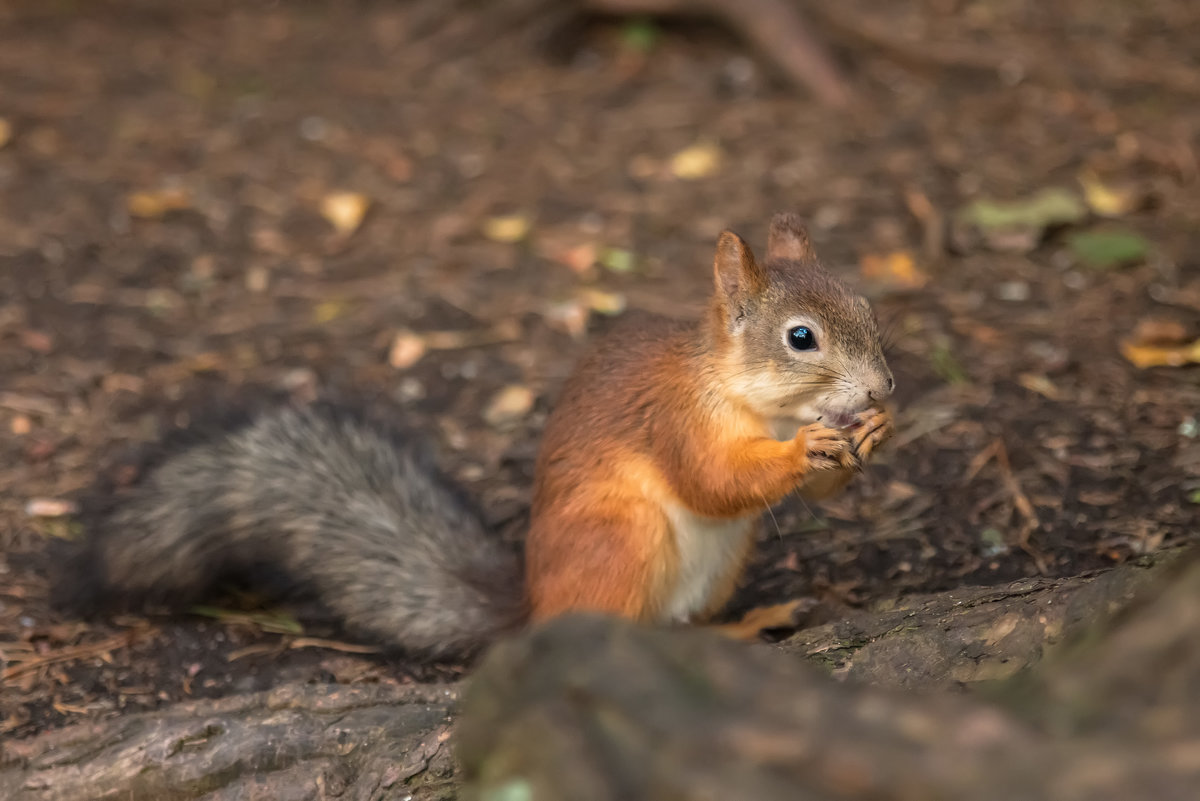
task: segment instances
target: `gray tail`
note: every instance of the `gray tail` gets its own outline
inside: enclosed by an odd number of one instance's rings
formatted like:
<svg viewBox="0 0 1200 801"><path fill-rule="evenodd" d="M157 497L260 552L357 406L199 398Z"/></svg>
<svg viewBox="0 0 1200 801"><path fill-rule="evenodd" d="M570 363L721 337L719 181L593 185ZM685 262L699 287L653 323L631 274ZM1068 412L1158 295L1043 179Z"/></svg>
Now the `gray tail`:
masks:
<svg viewBox="0 0 1200 801"><path fill-rule="evenodd" d="M59 601L85 613L111 601L180 603L198 599L219 580L264 570L310 592L341 619L351 632L386 646L429 658L470 655L502 632L519 626L525 618L520 564L517 553L488 532L472 505L435 467L425 450L406 435L356 414L326 406L278 408L207 438L201 438L148 466L133 488L107 496L85 520L86 540L57 587Z"/></svg>

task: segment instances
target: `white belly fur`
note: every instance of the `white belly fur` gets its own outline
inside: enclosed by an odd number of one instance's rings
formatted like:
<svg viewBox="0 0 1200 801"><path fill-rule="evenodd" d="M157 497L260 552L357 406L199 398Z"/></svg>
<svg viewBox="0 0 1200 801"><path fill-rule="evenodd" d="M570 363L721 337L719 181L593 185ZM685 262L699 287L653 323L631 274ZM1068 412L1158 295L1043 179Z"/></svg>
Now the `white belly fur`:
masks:
<svg viewBox="0 0 1200 801"><path fill-rule="evenodd" d="M758 515L731 519L700 516L681 506L669 505L663 508L670 522L679 554L679 565L675 586L663 615L668 619L684 622L707 607L710 596L718 583L727 577L742 553Z"/></svg>

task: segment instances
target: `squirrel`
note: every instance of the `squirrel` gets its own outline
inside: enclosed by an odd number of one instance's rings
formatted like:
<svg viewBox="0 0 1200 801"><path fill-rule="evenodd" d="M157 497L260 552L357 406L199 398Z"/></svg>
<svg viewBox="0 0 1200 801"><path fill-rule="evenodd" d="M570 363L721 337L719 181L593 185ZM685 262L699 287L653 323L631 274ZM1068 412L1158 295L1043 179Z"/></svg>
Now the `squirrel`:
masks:
<svg viewBox="0 0 1200 801"><path fill-rule="evenodd" d="M892 431L892 417L883 404L895 386L870 304L820 266L798 217L784 212L772 218L765 260L758 262L745 242L729 230L720 234L714 258L714 290L705 315L690 323L655 317L621 319L595 343L568 380L548 418L535 467L531 519L523 559L488 530L469 499L439 471L417 439L384 423L323 404L278 407L186 446L149 467L127 492L111 495L85 522L84 543L58 587L63 602L91 611L114 599L135 603L197 600L218 578L264 565L313 592L353 633L395 650L431 659L470 656L502 634L574 610L606 613L648 623L705 622L724 606L744 572L761 512L793 491L818 499L840 490Z"/></svg>

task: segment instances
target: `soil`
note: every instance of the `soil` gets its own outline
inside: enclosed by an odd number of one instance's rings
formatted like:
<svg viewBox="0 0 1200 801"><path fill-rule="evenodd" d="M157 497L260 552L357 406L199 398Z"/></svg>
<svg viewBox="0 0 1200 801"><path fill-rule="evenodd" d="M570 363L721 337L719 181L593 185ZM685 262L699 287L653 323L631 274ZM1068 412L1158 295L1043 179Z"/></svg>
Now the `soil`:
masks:
<svg viewBox="0 0 1200 801"><path fill-rule="evenodd" d="M260 617L180 615L73 620L49 606L54 541L79 534L70 516L29 515L29 502L72 500L134 444L147 441L178 402L255 384L307 395L333 390L386 396L410 424L434 432L447 467L482 499L494 524L517 537L524 522L538 435L557 388L606 315L574 328L588 303L683 316L696 313L707 295L715 236L729 226L761 248L771 212L799 210L825 262L870 295L887 330L899 421L896 439L842 497L814 509L792 500L767 517L757 561L730 612L809 595L831 613L913 592L1095 571L1195 537L1200 495L1200 367L1137 369L1120 350L1141 321L1200 337L1199 8L1184 0L1143 3L928 0L907 4L848 3L841 20L860 18L895 38L895 48L814 17L860 98L855 110L834 113L780 81L742 42L717 25L686 21L650 28L617 19L578 19L547 10L528 16L440 17L440 1L11 3L0 9L0 139L0 559L0 737L24 737L71 721L299 680L408 683L459 675L464 665L421 666L363 655L301 609ZM949 223L973 199L1023 197L1091 175L1134 196L1114 222L1091 218L1026 242L1019 252L992 249ZM1148 241L1149 255L1119 269L1088 268L1070 247L1071 233L1118 226ZM359 229L341 234L321 215L322 201L342 190L371 201ZM905 287L869 277L870 258L909 252L926 283ZM406 333L451 332L411 366L393 344ZM500 422L488 407L510 385L532 392L533 405ZM697 176L684 178L674 156L690 147ZM515 242L490 219L530 229ZM300 619L305 636L271 630Z"/></svg>

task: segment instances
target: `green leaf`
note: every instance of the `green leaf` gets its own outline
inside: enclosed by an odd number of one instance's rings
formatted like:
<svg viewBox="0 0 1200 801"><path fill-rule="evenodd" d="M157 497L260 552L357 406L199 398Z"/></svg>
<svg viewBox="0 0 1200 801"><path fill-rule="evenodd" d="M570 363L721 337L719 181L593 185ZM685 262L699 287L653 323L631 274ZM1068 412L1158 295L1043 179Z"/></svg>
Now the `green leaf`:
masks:
<svg viewBox="0 0 1200 801"><path fill-rule="evenodd" d="M1008 552L1010 548L1002 532L995 528L989 527L980 532L981 554L986 558L991 558Z"/></svg>
<svg viewBox="0 0 1200 801"><path fill-rule="evenodd" d="M1086 265L1098 269L1110 269L1124 265L1138 262L1144 259L1149 249L1149 244L1143 237L1134 232L1126 230L1102 230L1080 232L1071 236L1068 241L1068 247L1076 258Z"/></svg>
<svg viewBox="0 0 1200 801"><path fill-rule="evenodd" d="M604 267L610 271L616 273L628 273L633 271L636 266L636 259L633 253L627 250L615 248L610 248L603 251L599 260Z"/></svg>
<svg viewBox="0 0 1200 801"><path fill-rule="evenodd" d="M964 220L986 231L1018 229L1043 230L1049 227L1082 221L1087 215L1087 207L1075 193L1062 188L1046 188L1025 199L1008 202L980 199L967 206L962 213Z"/></svg>
<svg viewBox="0 0 1200 801"><path fill-rule="evenodd" d="M227 623L238 623L256 626L265 632L300 635L304 633L303 626L290 615L284 612L239 612L206 605L194 605L189 610L194 614L212 618Z"/></svg>
<svg viewBox="0 0 1200 801"><path fill-rule="evenodd" d="M1187 497L1188 501L1193 504L1200 504L1200 489L1195 489L1190 492Z"/></svg>

